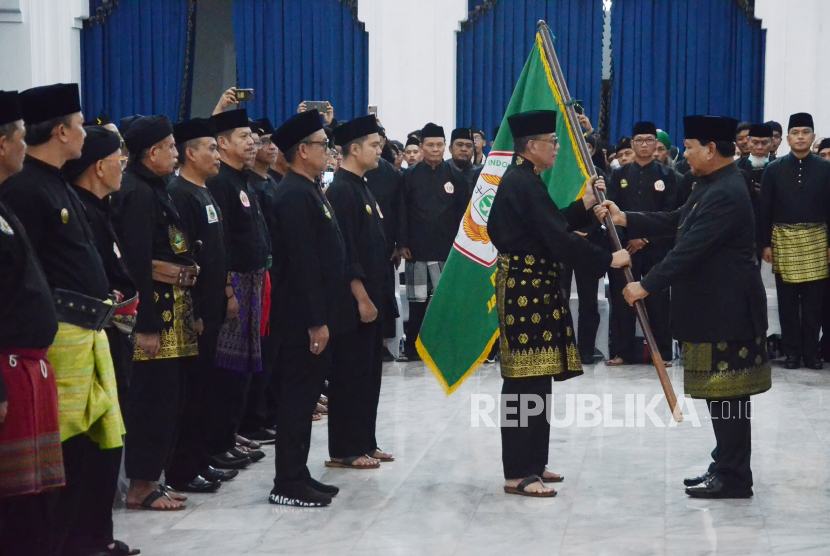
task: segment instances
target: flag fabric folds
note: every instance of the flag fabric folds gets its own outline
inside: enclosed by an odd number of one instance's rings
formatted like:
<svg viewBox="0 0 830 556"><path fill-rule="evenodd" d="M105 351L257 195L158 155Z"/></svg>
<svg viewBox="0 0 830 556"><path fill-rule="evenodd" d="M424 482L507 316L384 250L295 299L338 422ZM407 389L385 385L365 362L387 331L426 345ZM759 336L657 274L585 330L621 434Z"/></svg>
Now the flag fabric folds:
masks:
<svg viewBox="0 0 830 556"><path fill-rule="evenodd" d="M416 345L417 350L448 396L458 389L483 363L499 336L495 291L495 280L497 253L487 233L487 220L501 177L512 161L513 140L506 121L510 115L533 110L556 110L560 115L557 119L557 132L560 148L555 166L542 174L552 199L561 208L581 197L590 174L579 154L576 134L583 131L571 128L562 95L554 81L549 63L543 49L541 35L537 33L536 40L515 88L492 149L486 160L437 287L426 314Z"/></svg>

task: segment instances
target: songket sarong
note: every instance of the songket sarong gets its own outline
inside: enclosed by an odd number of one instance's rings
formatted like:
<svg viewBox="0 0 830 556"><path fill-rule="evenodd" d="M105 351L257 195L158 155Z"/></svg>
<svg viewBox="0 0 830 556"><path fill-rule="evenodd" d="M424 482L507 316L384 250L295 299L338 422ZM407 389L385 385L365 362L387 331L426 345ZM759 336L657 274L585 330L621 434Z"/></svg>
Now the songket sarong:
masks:
<svg viewBox="0 0 830 556"><path fill-rule="evenodd" d="M535 376L553 376L556 381L566 380L583 374L567 299L560 285L561 265L548 258L526 253L499 254L496 278L496 295L500 329L501 363L502 377L515 378Z"/></svg>
<svg viewBox="0 0 830 556"><path fill-rule="evenodd" d="M93 331L60 321L57 336L48 351L48 358L54 369L58 394L59 417L61 442L80 434L87 434L102 450L123 446L122 437L125 431L119 404L115 375L108 339L104 331Z"/></svg>
<svg viewBox="0 0 830 556"><path fill-rule="evenodd" d="M245 273L230 272L233 291L239 305L239 313L236 319L226 319L220 329L217 347L216 367L239 373L258 373L262 371L261 341L261 322L263 311L264 270Z"/></svg>
<svg viewBox="0 0 830 556"><path fill-rule="evenodd" d="M40 492L45 489L63 486L65 482L58 414L58 397L54 372L47 359L47 350L21 349L0 350L0 370L7 389L8 411L5 421L0 426L0 498Z"/></svg>
<svg viewBox="0 0 830 556"><path fill-rule="evenodd" d="M194 356L198 355L198 337L196 332L191 293L189 288L176 286L154 281L153 286L157 312L164 323L165 328L159 332L160 340L160 348L158 353L154 358L136 345L134 354L134 361L142 361L156 359L177 358Z"/></svg>
<svg viewBox="0 0 830 556"><path fill-rule="evenodd" d="M771 369L764 338L759 337L751 340L713 343L683 343L684 385L685 393L693 398L702 399L720 399L740 397L762 393L771 388Z"/></svg>
<svg viewBox="0 0 830 556"><path fill-rule="evenodd" d="M826 223L781 224L777 223L773 226L771 242L773 253L773 272L781 275L782 280L786 283L800 283L824 279L830 276L828 268L828 239Z"/></svg>

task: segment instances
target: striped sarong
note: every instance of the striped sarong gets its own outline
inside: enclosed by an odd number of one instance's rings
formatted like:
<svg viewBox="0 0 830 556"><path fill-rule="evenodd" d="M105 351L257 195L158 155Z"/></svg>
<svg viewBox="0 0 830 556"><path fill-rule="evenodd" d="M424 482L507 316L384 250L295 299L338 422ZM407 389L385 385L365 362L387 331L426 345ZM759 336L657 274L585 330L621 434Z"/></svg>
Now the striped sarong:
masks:
<svg viewBox="0 0 830 556"><path fill-rule="evenodd" d="M407 300L417 302L426 302L430 294L434 292L440 278L445 262L433 261L429 262L423 261L411 262L407 261L405 265L405 272Z"/></svg>

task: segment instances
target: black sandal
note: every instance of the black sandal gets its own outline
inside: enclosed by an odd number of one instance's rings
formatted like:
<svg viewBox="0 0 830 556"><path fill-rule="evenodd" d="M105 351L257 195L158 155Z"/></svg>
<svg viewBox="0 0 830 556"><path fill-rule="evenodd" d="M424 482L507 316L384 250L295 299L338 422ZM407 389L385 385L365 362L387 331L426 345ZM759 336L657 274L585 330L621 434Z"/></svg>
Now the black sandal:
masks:
<svg viewBox="0 0 830 556"><path fill-rule="evenodd" d="M152 503L163 497L172 500L166 492L160 489L157 489L148 494L142 501L140 504L130 503L125 504L128 510L134 510L157 511L161 512L180 511L186 509L186 505L182 504L178 507L171 507L167 508L163 507L154 507Z"/></svg>
<svg viewBox="0 0 830 556"><path fill-rule="evenodd" d="M106 546L104 552L111 555L116 556L135 556L141 553L140 549L131 549L127 544L122 541L118 540L113 540L114 547L110 548L109 545Z"/></svg>
<svg viewBox="0 0 830 556"><path fill-rule="evenodd" d="M544 484L544 482L539 475L533 475L524 479L515 487L504 486L504 492L508 494L514 494L522 496L545 498L556 496L557 493L554 489L549 492L529 492L525 491L526 487L537 482Z"/></svg>

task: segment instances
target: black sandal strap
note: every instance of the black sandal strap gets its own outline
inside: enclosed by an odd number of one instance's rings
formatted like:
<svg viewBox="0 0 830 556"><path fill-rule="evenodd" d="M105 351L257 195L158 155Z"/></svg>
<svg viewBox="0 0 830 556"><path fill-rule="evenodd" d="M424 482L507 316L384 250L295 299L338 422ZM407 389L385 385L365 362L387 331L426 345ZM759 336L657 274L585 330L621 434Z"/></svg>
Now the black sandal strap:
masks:
<svg viewBox="0 0 830 556"><path fill-rule="evenodd" d="M540 476L536 475L532 475L527 477L520 482L517 486L517 490L521 492L525 492L526 487L537 482L543 482Z"/></svg>
<svg viewBox="0 0 830 556"><path fill-rule="evenodd" d="M167 493L160 489L157 489L147 495L141 503L141 506L145 508L152 508L152 504L159 499L166 496L169 500Z"/></svg>
<svg viewBox="0 0 830 556"><path fill-rule="evenodd" d="M119 556L133 556L141 553L139 549L132 550L125 542L118 540L113 540L114 547L112 548L107 547L107 552L112 555Z"/></svg>

